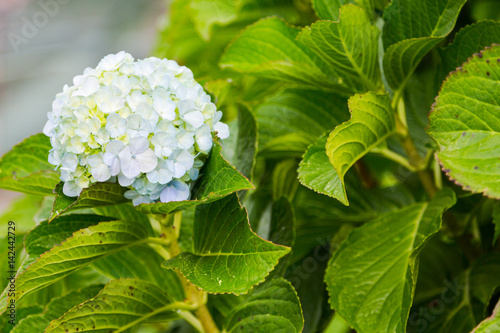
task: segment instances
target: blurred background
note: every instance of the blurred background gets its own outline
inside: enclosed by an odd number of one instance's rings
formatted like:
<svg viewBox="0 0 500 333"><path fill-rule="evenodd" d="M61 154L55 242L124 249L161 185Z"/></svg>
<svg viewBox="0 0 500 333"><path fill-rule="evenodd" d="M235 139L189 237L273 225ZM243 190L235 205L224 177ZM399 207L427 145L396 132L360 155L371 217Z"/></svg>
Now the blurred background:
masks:
<svg viewBox="0 0 500 333"><path fill-rule="evenodd" d="M155 42L157 31L165 12L165 1L158 0L0 0L0 156L9 151L11 147L31 135L41 132L46 121L46 113L50 110L55 94L61 91L64 84L71 84L73 77L82 73L86 67L95 67L103 56L125 50L137 58L143 58L149 56ZM17 194L13 192L0 190L0 211L2 211Z"/></svg>

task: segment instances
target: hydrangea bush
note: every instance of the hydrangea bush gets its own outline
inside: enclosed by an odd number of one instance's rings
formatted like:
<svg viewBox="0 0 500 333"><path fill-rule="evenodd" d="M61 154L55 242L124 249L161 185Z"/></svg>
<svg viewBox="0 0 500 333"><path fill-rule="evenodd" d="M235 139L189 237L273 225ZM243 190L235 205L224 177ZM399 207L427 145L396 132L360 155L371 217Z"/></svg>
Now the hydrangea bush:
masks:
<svg viewBox="0 0 500 333"><path fill-rule="evenodd" d="M25 139L0 159L0 188L26 193L1 217L8 253L0 257L0 280L5 288L0 297L0 331L16 333L101 332L173 332L400 333L500 333L500 89L500 5L490 0L209 1L173 0L168 11L168 24L160 30L153 58L135 61L127 52L108 55L93 69L87 69L57 95L43 132ZM41 105L44 114L51 106Z"/></svg>

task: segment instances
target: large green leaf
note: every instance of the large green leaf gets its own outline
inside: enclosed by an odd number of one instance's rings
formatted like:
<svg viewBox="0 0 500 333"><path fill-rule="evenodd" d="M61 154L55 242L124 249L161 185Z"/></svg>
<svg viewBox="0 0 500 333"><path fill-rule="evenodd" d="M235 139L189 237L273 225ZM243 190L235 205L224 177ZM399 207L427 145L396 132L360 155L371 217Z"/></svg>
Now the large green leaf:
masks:
<svg viewBox="0 0 500 333"><path fill-rule="evenodd" d="M15 191L43 195L51 195L55 186L59 181L59 174L54 170L54 166L48 162L48 156L51 146L49 138L43 134L37 134L32 136L15 146L0 159L0 188Z"/></svg>
<svg viewBox="0 0 500 333"><path fill-rule="evenodd" d="M88 208L92 208L100 206L115 205L121 204L130 201L122 195L128 190L117 183L100 182L92 185L88 188L84 189L78 197L69 197L65 195L62 190L63 186L62 182L56 186L54 192L56 196L51 214L50 220L62 214L79 209Z"/></svg>
<svg viewBox="0 0 500 333"><path fill-rule="evenodd" d="M229 46L220 60L221 68L230 68L238 72L251 74L259 77L288 82L311 88L326 89L349 94L349 90L344 87L341 79L324 74L321 69L325 67L312 51L296 41L300 29L290 26L280 18L270 17L259 21L245 29Z"/></svg>
<svg viewBox="0 0 500 333"><path fill-rule="evenodd" d="M45 332L49 333L82 332L88 331L97 332L113 332L119 329L125 329L136 325L146 321L154 321L157 316L166 312L170 312L167 318L175 318L175 314L171 311L177 309L176 303L172 303L171 297L154 284L136 279L121 279L110 281L97 296L75 307L58 319L52 321L50 325Z"/></svg>
<svg viewBox="0 0 500 333"><path fill-rule="evenodd" d="M60 217L54 220L50 223L47 221L43 221L25 236L24 241L26 252L33 257L37 257L53 248L55 246L61 244L61 242L72 236L73 233L81 229L87 228L100 222L106 221L110 221L110 218L96 215L75 215L66 216Z"/></svg>
<svg viewBox="0 0 500 333"><path fill-rule="evenodd" d="M384 142L390 136L395 133L395 120L390 98L387 94L379 94L371 92L361 95L357 94L350 98L348 102L351 113L351 119L335 128L329 135L326 145L326 152L340 179L344 186L344 177L346 173L353 164L367 153L378 145ZM337 189L335 195L342 198L342 196ZM345 199L345 191L343 196Z"/></svg>
<svg viewBox="0 0 500 333"><path fill-rule="evenodd" d="M384 12L385 23L383 33L383 40L385 51L383 62L384 72L388 83L393 89L397 89L404 85L406 81L416 68L424 56L450 33L454 26L459 13L466 0L423 0L419 1L407 0L395 0Z"/></svg>
<svg viewBox="0 0 500 333"><path fill-rule="evenodd" d="M48 303L43 313L39 314L33 314L28 316L19 322L11 332L16 333L39 333L44 331L49 325L51 320L57 319L73 307L78 305L97 295L103 287L102 285L93 285L70 293L64 296L55 298Z"/></svg>
<svg viewBox="0 0 500 333"><path fill-rule="evenodd" d="M453 191L446 189L438 193L429 203L420 203L383 215L378 219L352 231L347 239L335 253L330 262L325 278L330 296L331 305L346 321L360 333L403 332L411 305L417 268L416 258L426 239L438 231L441 225L441 216L444 210L454 205L456 199Z"/></svg>
<svg viewBox="0 0 500 333"><path fill-rule="evenodd" d="M239 204L237 196L235 194L206 205L198 206L195 214L194 237L194 253L184 252L164 263L164 267L177 269L189 280L198 287L210 293L229 293L240 294L245 293L254 285L262 281L276 265L279 259L288 253L290 249L286 247L275 245L257 236L250 228L246 211Z"/></svg>
<svg viewBox="0 0 500 333"><path fill-rule="evenodd" d="M336 170L330 162L326 151L327 135L324 135L309 147L303 157L298 170L298 174L301 184L315 191L332 197L337 199L345 205L348 205L348 202L344 186Z"/></svg>
<svg viewBox="0 0 500 333"><path fill-rule="evenodd" d="M355 5L345 5L340 10L341 17L339 22L323 21L318 21L311 26L304 28L298 36L298 40L313 50L327 65L324 70L337 77L341 77L344 83L354 91L359 92L370 90L377 90L380 80L380 73L378 67L378 39L380 32L378 28L372 25L365 10Z"/></svg>
<svg viewBox="0 0 500 333"><path fill-rule="evenodd" d="M297 333L302 332L304 324L300 302L294 289L288 281L281 279L275 279L255 289L249 297L244 302L237 306L225 320L223 332L270 332Z"/></svg>
<svg viewBox="0 0 500 333"><path fill-rule="evenodd" d="M354 4L365 9L371 16L371 12L375 9L383 9L387 4L390 0L312 0L313 6L317 14L321 19L325 20L338 21L339 19L339 11L342 6L348 4Z"/></svg>
<svg viewBox="0 0 500 333"><path fill-rule="evenodd" d="M496 290L500 287L500 255L497 253L490 253L480 258L472 264L470 268L465 271L461 274L452 282L448 281L442 288L440 301L445 304L444 309L439 315L434 316L432 322L421 317L417 317L415 321L421 324L416 327L422 331L422 327L426 332L441 333L455 332L458 333L468 333L485 318L485 313L491 298ZM427 308L421 309L422 313L429 312ZM491 324L496 324L493 319ZM489 324L485 324L486 330Z"/></svg>
<svg viewBox="0 0 500 333"><path fill-rule="evenodd" d="M463 68L449 76L443 85L429 116L430 122L427 132L437 143L440 149L436 155L448 176L472 192L483 192L485 195L500 199L500 170L499 166L500 150L500 69L499 65L500 51L500 46L494 46L476 55L464 64Z"/></svg>
<svg viewBox="0 0 500 333"><path fill-rule="evenodd" d="M490 21L483 21L467 26L460 30L455 36L454 41L441 52L442 58L443 75L445 76L449 73L462 65L473 54L481 51L484 47L489 46L500 41L500 22Z"/></svg>
<svg viewBox="0 0 500 333"><path fill-rule="evenodd" d="M17 291L14 299L17 301L30 293L40 289L53 283L79 269L101 258L132 246L148 243L147 232L141 225L134 221L121 220L123 221L102 222L96 225L77 231L72 236L62 243L54 247L49 251L44 253L24 270L20 269L20 273L16 278L16 287ZM0 307L3 312L7 304L7 293L5 290L0 299Z"/></svg>
<svg viewBox="0 0 500 333"><path fill-rule="evenodd" d="M144 245L124 249L103 258L91 264L91 267L104 275L113 279L126 278L134 278L150 282L161 288L175 300L182 301L185 297L183 289L178 277L173 271L162 269L161 264L165 259L149 246Z"/></svg>
<svg viewBox="0 0 500 333"><path fill-rule="evenodd" d="M299 158L308 146L324 133L339 124L348 119L347 100L334 94L316 91L296 89L286 89L265 101L256 108L255 112L259 126L259 153L268 151L269 157L277 156L278 151L287 154L294 151Z"/></svg>
<svg viewBox="0 0 500 333"><path fill-rule="evenodd" d="M251 182L223 158L221 154L222 146L215 140L210 156L200 171L200 179L198 179L192 191L192 199L188 200L165 203L143 204L136 206L136 209L143 213L166 214L191 208L204 203L212 202L237 191L251 189L255 188Z"/></svg>

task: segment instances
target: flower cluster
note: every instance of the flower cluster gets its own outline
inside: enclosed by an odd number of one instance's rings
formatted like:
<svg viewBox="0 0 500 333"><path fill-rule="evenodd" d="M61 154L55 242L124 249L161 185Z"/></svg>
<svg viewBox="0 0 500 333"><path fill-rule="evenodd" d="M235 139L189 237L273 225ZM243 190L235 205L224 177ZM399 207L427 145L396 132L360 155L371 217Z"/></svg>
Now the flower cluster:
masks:
<svg viewBox="0 0 500 333"><path fill-rule="evenodd" d="M50 137L52 148L49 154L49 162L59 168L64 183L63 192L69 196L78 196L83 189L97 182L116 182L131 189L124 194L136 204L185 200L189 198L191 186L198 176L199 171L212 147L212 130L222 139L229 137L228 126L220 121L222 114L211 101L210 97L194 79L191 71L171 60L152 58L135 61L131 55L123 51L103 58L95 69L89 68L73 79L73 86L65 86L53 102L43 133Z"/></svg>

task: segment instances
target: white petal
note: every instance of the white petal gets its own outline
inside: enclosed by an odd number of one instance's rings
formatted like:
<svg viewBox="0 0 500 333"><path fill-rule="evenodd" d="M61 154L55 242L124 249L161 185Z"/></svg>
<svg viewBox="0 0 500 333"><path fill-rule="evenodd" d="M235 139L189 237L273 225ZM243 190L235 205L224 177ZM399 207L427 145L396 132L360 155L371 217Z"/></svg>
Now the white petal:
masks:
<svg viewBox="0 0 500 333"><path fill-rule="evenodd" d="M149 147L149 140L143 137L136 137L131 139L130 140L129 145L131 154L135 154L136 155L144 153Z"/></svg>
<svg viewBox="0 0 500 333"><path fill-rule="evenodd" d="M136 206L140 204L147 204L152 203L152 200L151 200L145 196L140 196L132 200L133 205Z"/></svg>
<svg viewBox="0 0 500 333"><path fill-rule="evenodd" d="M62 107L64 104L63 100L55 99L52 104L52 111L56 117L61 115Z"/></svg>
<svg viewBox="0 0 500 333"><path fill-rule="evenodd" d="M179 147L183 148L184 149L188 149L192 147L195 141L193 137L193 132L184 132L178 136L178 141Z"/></svg>
<svg viewBox="0 0 500 333"><path fill-rule="evenodd" d="M197 129L203 124L205 120L203 114L199 111L192 111L194 112L189 112L184 114L183 119L195 129Z"/></svg>
<svg viewBox="0 0 500 333"><path fill-rule="evenodd" d="M106 152L108 152L114 154L118 154L125 146L125 145L122 141L116 140L112 140L114 141L110 141L106 146Z"/></svg>
<svg viewBox="0 0 500 333"><path fill-rule="evenodd" d="M185 174L187 170L185 166L181 163L175 162L173 164L173 169L174 177L176 178L180 178Z"/></svg>
<svg viewBox="0 0 500 333"><path fill-rule="evenodd" d="M178 104L179 114L182 115L187 114L185 113L191 112L196 110L196 107L194 101L190 100L182 100L178 102Z"/></svg>
<svg viewBox="0 0 500 333"><path fill-rule="evenodd" d="M97 153L99 154L95 154L88 157L87 162L89 166L94 167L98 167L104 163L103 160L103 154L101 153Z"/></svg>
<svg viewBox="0 0 500 333"><path fill-rule="evenodd" d="M161 89L155 89L153 93L153 107L163 119L174 120L176 116L175 112L176 104L170 97L168 92L164 89L160 88Z"/></svg>
<svg viewBox="0 0 500 333"><path fill-rule="evenodd" d="M160 169L159 174L159 179L158 183L163 185L169 182L173 179L173 174L170 170L166 169Z"/></svg>
<svg viewBox="0 0 500 333"><path fill-rule="evenodd" d="M71 153L66 153L62 159L62 167L66 169L67 171L71 172L75 172L76 168L78 164L78 159L76 155Z"/></svg>
<svg viewBox="0 0 500 333"><path fill-rule="evenodd" d="M185 182L175 180L170 183L167 186L161 193L160 198L161 202L167 203L165 202L179 201L188 200L190 195L189 186L184 183Z"/></svg>
<svg viewBox="0 0 500 333"><path fill-rule="evenodd" d="M120 157L121 171L124 176L130 179L135 178L140 175L141 171L140 170L140 165L138 161L134 158L126 159L121 159Z"/></svg>
<svg viewBox="0 0 500 333"><path fill-rule="evenodd" d="M194 158L188 151L184 150L182 150L180 154L176 157L176 161L179 163L182 163L186 169L186 170L191 168L192 167L193 167L194 162Z"/></svg>
<svg viewBox="0 0 500 333"><path fill-rule="evenodd" d="M81 96L86 97L91 95L96 92L100 89L100 85L98 80L96 77L90 76L81 81L81 84L79 88L75 91L73 95L76 96Z"/></svg>
<svg viewBox="0 0 500 333"><path fill-rule="evenodd" d="M153 170L149 172L148 171L147 176L146 174L148 180L152 183L158 183L160 178L159 176L159 172L157 170Z"/></svg>
<svg viewBox="0 0 500 333"><path fill-rule="evenodd" d="M99 68L106 71L111 71L117 69L122 63L126 61L127 57L127 56L131 58L130 54L129 54L124 51L120 51L119 53L115 54L110 54L106 56L102 59L98 65L98 69Z"/></svg>
<svg viewBox="0 0 500 333"><path fill-rule="evenodd" d="M224 139L228 138L230 134L229 132L229 128L227 124L220 122L218 122L212 126L215 131L217 131L217 135L220 139Z"/></svg>
<svg viewBox="0 0 500 333"><path fill-rule="evenodd" d="M115 176L119 174L120 170L120 159L115 157L112 161L111 165L110 166L110 172L111 176Z"/></svg>
<svg viewBox="0 0 500 333"><path fill-rule="evenodd" d="M141 172L146 173L151 171L156 168L158 162L158 158L157 157L152 149L148 149L144 152L136 156L136 160L138 161L140 170Z"/></svg>
<svg viewBox="0 0 500 333"><path fill-rule="evenodd" d="M63 193L67 196L72 197L76 197L81 193L82 189L82 188L79 187L75 181L68 181L64 183L63 188Z"/></svg>
<svg viewBox="0 0 500 333"><path fill-rule="evenodd" d="M124 99L123 99L119 97L111 97L101 103L100 108L102 112L109 114L114 113L121 109L124 105Z"/></svg>
<svg viewBox="0 0 500 333"><path fill-rule="evenodd" d="M121 173L119 173L118 176L118 183L122 186L126 187L131 185L134 183L135 179L136 178L128 178L124 175Z"/></svg>
<svg viewBox="0 0 500 333"><path fill-rule="evenodd" d="M100 166L91 168L91 172L93 177L99 182L104 182L108 180L111 176L108 165L102 164Z"/></svg>
<svg viewBox="0 0 500 333"><path fill-rule="evenodd" d="M49 119L45 125L43 129L43 133L47 136L50 137L54 134L54 130L57 125L53 124Z"/></svg>

